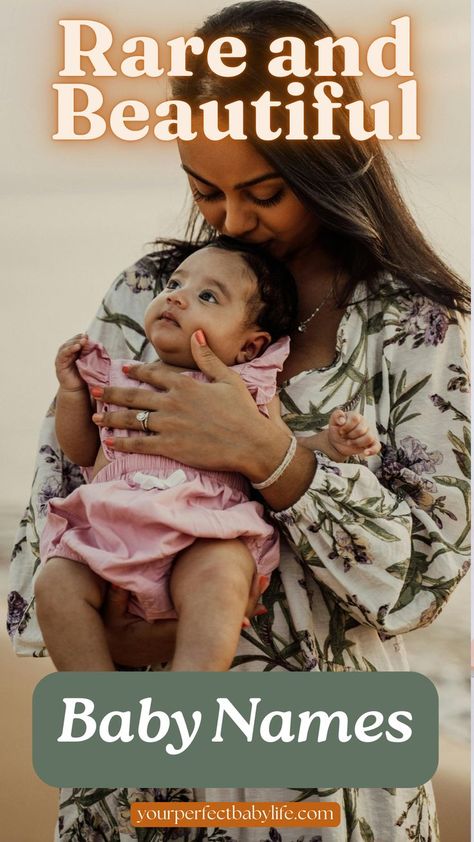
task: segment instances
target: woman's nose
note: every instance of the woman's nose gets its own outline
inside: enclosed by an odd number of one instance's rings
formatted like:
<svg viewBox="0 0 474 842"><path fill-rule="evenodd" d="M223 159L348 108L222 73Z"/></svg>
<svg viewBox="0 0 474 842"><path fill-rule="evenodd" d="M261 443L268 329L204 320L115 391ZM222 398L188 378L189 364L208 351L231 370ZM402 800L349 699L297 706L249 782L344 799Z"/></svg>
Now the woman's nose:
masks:
<svg viewBox="0 0 474 842"><path fill-rule="evenodd" d="M232 237L239 238L252 231L257 227L258 223L256 216L252 209L244 206L242 203L228 203L226 207L224 224L222 229L222 233Z"/></svg>

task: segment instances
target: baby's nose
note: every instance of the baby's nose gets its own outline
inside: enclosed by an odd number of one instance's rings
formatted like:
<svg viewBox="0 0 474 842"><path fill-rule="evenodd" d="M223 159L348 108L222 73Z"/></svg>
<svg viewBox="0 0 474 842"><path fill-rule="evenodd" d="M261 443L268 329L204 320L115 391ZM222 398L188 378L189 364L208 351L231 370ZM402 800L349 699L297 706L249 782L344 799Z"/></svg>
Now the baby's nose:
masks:
<svg viewBox="0 0 474 842"><path fill-rule="evenodd" d="M174 290L169 290L167 297L167 301L180 307L184 307L186 303L186 298L184 294L182 289L178 289Z"/></svg>

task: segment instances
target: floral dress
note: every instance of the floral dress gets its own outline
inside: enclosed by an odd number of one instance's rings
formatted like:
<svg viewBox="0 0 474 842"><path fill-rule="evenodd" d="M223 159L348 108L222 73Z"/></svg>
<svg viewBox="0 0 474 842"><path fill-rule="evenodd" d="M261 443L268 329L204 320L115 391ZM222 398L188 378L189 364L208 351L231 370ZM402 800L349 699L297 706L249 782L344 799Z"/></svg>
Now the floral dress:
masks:
<svg viewBox="0 0 474 842"><path fill-rule="evenodd" d="M317 467L310 488L291 508L273 515L284 536L281 561L263 598L269 613L253 618L250 628L243 630L233 670L364 671L408 669L402 634L433 621L468 568L468 516L469 440L464 336L458 317L387 278L381 295L372 301L360 284L339 326L335 361L325 369L302 372L283 385L280 394L284 419L297 436L308 436L325 427L334 408L357 409L378 432L383 448L378 456L335 464L317 452ZM168 789L157 779L158 789L63 789L56 838L62 842L157 842L162 839L209 840L216 842L406 842L434 842L439 838L431 786L391 789L314 788L252 789ZM24 514L12 560L9 629L19 654L45 655L35 616L32 578L39 564L38 539L49 498L66 495L83 480L77 467L66 461L54 437L54 406L43 426L31 501ZM300 801L339 800L343 820L338 828L157 829L137 830L130 826L129 808L132 801ZM111 356L147 361L154 357L142 330L144 309L179 261L169 253L142 259L117 279L105 298L88 334L104 344Z"/></svg>

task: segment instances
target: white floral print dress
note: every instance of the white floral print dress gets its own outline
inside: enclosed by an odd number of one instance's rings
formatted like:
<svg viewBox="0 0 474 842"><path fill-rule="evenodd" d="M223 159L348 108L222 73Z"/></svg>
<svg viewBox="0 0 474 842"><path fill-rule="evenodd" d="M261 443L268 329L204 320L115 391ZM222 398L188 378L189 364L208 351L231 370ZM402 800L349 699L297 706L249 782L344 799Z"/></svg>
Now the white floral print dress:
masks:
<svg viewBox="0 0 474 842"><path fill-rule="evenodd" d="M402 634L432 622L468 568L469 447L467 377L464 360L465 342L460 320L441 307L387 279L378 300L368 300L363 284L358 287L339 327L336 359L327 369L303 372L283 385L280 394L285 422L301 437L323 429L335 407L359 410L378 431L383 451L366 462L356 459L335 465L320 453L311 487L291 508L274 515L285 537L280 566L263 598L268 614L254 618L250 628L243 631L233 669L249 671L408 670ZM158 789L63 789L55 838L64 842L156 842L163 839L262 842L435 842L438 838L436 815L430 784L408 789L168 789L157 780ZM63 456L54 437L54 405L43 425L31 500L22 519L12 559L8 627L18 654L45 655L34 612L33 577L39 564L38 540L49 498L68 494L82 479L79 470ZM330 829L133 829L128 818L131 801L226 800L304 801L339 800L342 814L341 827ZM111 356L147 361L154 357L142 330L144 310L178 262L175 254L143 258L114 282L88 332L92 339L102 342Z"/></svg>

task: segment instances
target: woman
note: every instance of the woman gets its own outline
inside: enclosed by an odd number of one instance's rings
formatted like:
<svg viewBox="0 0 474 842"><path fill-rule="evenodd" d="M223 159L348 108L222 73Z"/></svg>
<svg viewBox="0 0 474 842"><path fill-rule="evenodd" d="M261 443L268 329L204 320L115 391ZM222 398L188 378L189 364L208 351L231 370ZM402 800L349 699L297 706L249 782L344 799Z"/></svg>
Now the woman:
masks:
<svg viewBox="0 0 474 842"><path fill-rule="evenodd" d="M467 380L462 360L464 342L459 319L469 300L464 285L431 251L403 203L377 140L355 142L349 134L344 107L334 112L338 142L261 142L252 135L250 106L246 141L208 141L200 130L198 104L210 99L255 101L266 89L283 107L274 111L274 128L285 128L288 79L278 80L267 74L268 43L279 36L296 35L308 45L333 33L312 11L294 3L262 0L229 7L209 19L197 33L206 40L229 34L242 38L247 46L247 72L233 79L214 77L201 57L193 57L193 76L175 82L174 97L187 100L195 107L196 141L179 144L182 162L204 224L198 231L193 214L189 237L204 242L217 231L265 246L288 264L298 284L300 321L280 386L285 421L295 432L309 436L325 425L333 408L360 409L383 441L382 454L366 463L333 464L299 444L293 459L262 493L289 543L262 599L268 613L255 615L250 629L243 631L234 669L339 670L407 670L401 634L432 622L467 569ZM240 471L256 484L266 480L284 463L289 438L277 421L251 417L242 386L206 345L195 347L196 362L212 381L209 385L190 382L163 366L131 366L129 390L108 390L104 399L127 408L114 416L113 426L139 429L138 410L149 410L148 428L154 432L141 447L203 468ZM324 842L437 838L437 823L430 785L408 790L157 790L67 791L63 793L58 838L66 841L101 838L126 842L137 837L129 825L130 800L316 800L328 797L341 803L343 818L341 828L317 831ZM11 597L11 627L23 651L40 649L33 619L31 575L37 563L37 534L48 497L67 494L79 480L78 469L65 461L55 444L51 417L45 425L32 498L15 551L13 567L18 579ZM146 305L179 260L185 247L178 244L161 248L120 276L109 292L89 334L105 344L110 354L147 362L151 357L140 327ZM114 591L109 602L110 641L116 661L129 667L170 657L175 639L172 621L145 626L126 615L126 595ZM213 836L259 840L263 830L218 830ZM343 77L344 103L361 98L355 80ZM161 395L133 392L134 378L164 388ZM131 438L115 444L117 451L140 446ZM307 113L311 114L312 84L306 80ZM314 829L298 829L297 837L314 839ZM278 841L279 830L269 829L266 836ZM335 70L341 72L341 55L336 51ZM292 832L280 831L286 841L296 838ZM158 830L147 842L162 838Z"/></svg>

